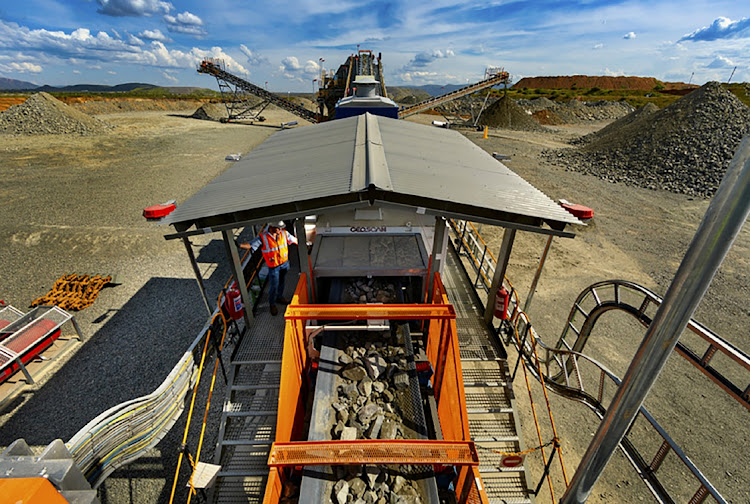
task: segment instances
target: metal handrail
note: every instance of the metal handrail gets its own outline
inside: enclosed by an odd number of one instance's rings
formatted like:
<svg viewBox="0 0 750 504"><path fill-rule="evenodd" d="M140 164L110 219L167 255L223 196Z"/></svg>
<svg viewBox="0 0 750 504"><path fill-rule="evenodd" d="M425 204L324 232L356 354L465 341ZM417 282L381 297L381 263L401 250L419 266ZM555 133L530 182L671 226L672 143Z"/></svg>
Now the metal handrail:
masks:
<svg viewBox="0 0 750 504"><path fill-rule="evenodd" d="M506 345L512 342L519 352L519 359L535 378L555 393L585 404L601 419L607 411L602 402L606 382L612 383L616 389L621 380L598 361L582 353L589 334L600 314L611 309L625 310L647 326L650 319L647 313L651 304L658 306L662 299L647 289L632 282L613 280L596 283L584 290L578 297L572 308L563 333L554 348L548 347L538 337L527 315L520 308L517 293L506 277L504 281L510 288L511 295L509 320L512 326L520 326L523 336L521 350L511 334L499 332ZM650 463L646 462L631 440L626 435L620 445L629 460L651 492L661 502L673 502L668 492L654 474L670 451L678 457L700 485L691 502L701 502L701 498L710 494L720 503L727 502L647 410L641 405L638 416L647 420L651 427L664 441ZM737 400L747 406L750 387L743 390L708 365L714 354L720 350L745 369L750 369L750 357L696 321L691 319L688 328L709 343L709 348L701 357L682 343L678 343L675 350L712 379ZM455 248L458 254L468 258L468 263L476 274L475 289L488 292L496 264L493 256L477 252L487 246L474 226L466 221L449 220L449 225L455 236ZM596 395L591 395L583 382L585 376L581 371L580 362L589 363L598 369L599 383ZM637 307L623 302L623 288L644 295L643 299ZM539 359L547 371L541 377L535 362L532 344L544 350L545 358ZM601 294L607 286L613 286L614 300L610 302L602 301ZM573 325L578 315L585 315L585 321L579 329ZM570 330L579 337L572 346L566 339ZM584 308L591 298L596 308L587 313ZM578 385L574 387L572 377Z"/></svg>
<svg viewBox="0 0 750 504"><path fill-rule="evenodd" d="M621 384L620 378L598 361L582 353L566 349L548 347L538 336L527 315L520 311L516 323L524 327L520 349L515 345L526 367L538 381L543 382L547 388L562 396L586 404L601 420L606 412L604 404L604 396L608 382L613 391ZM661 502L675 502L669 491L659 480L656 473L669 452L673 452L693 476L699 486L694 496L709 494L720 503L726 503L725 499L643 405L639 409L638 417L646 420L653 430L663 440L650 462L646 461L633 441L626 435L623 439L620 446L631 464L652 493ZM540 376L534 354L534 347L545 356L538 359L545 368L545 374ZM593 367L593 373L583 371L583 365ZM590 377L591 382L586 382L586 377Z"/></svg>
<svg viewBox="0 0 750 504"><path fill-rule="evenodd" d="M222 317L218 316L222 303L220 295L218 304L197 336L161 385L152 393L117 405L103 412L76 433L65 445L93 488L97 487L115 470L143 456L163 438L176 422L184 409L186 396L195 385L200 357L206 338L210 338L212 329L217 330L219 324L224 324ZM253 257L249 252L243 259L243 268L248 267ZM261 261L249 267L256 269L250 276L250 283L261 266Z"/></svg>
<svg viewBox="0 0 750 504"><path fill-rule="evenodd" d="M591 285L581 292L574 303L561 335L554 348L564 348L579 352L583 352L594 325L600 315L609 310L616 309L628 312L646 328L652 323L652 313L662 304L662 298L650 290L632 282L621 280L608 280ZM724 374L710 365L712 358L719 352L727 356L732 363L750 373L750 356L695 320L691 318L686 328L709 344L704 352L693 351L683 340L677 343L675 351L717 384L742 405L750 410L750 387L735 383ZM574 343L569 342L571 333L576 335ZM627 301L638 300L637 304ZM582 318L581 324L576 323Z"/></svg>

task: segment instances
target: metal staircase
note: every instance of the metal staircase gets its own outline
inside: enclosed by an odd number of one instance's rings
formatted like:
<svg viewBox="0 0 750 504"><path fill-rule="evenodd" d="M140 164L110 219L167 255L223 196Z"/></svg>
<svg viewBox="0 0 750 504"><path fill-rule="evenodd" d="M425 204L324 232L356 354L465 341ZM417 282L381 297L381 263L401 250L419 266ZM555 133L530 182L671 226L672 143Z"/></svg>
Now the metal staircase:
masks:
<svg viewBox="0 0 750 504"><path fill-rule="evenodd" d="M402 119L435 107L456 99L493 86L509 82L509 73L500 69L497 69L487 75L486 72L486 79L446 94L432 98L403 109L399 111L399 118Z"/></svg>
<svg viewBox="0 0 750 504"><path fill-rule="evenodd" d="M236 89L240 89L245 92L261 98L265 101L294 114L301 118L314 123L318 122L318 114L303 107L295 104L261 87L251 83L224 70L222 61L214 59L206 59L201 62L197 70L200 73L204 73L212 75L216 78L223 96L232 90L232 86L235 86L234 96L236 96Z"/></svg>

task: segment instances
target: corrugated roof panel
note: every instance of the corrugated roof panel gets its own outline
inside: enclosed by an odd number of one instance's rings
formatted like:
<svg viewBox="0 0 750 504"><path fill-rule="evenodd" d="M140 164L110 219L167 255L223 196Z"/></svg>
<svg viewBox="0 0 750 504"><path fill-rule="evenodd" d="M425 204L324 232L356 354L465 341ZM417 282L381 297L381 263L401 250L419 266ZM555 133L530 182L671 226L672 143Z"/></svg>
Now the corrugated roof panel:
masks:
<svg viewBox="0 0 750 504"><path fill-rule="evenodd" d="M257 220L282 214L289 215L365 199L381 199L387 202L425 207L441 214L535 227L546 221L559 231L565 224L580 222L537 189L457 132L367 114L276 133L179 207L165 220L183 231L193 225L231 225L240 221ZM375 186L374 192L368 189L369 184Z"/></svg>
<svg viewBox="0 0 750 504"><path fill-rule="evenodd" d="M187 223L204 218L261 208L287 202L302 201L349 193L358 117L277 132L222 174L208 184L168 216L166 223Z"/></svg>
<svg viewBox="0 0 750 504"><path fill-rule="evenodd" d="M431 133L427 134L423 125L379 117L378 121L394 191L408 194L417 193L425 197L453 202L459 204L492 209L504 212L522 214L543 219L574 223L580 222L551 199L458 132L436 128L428 129Z"/></svg>

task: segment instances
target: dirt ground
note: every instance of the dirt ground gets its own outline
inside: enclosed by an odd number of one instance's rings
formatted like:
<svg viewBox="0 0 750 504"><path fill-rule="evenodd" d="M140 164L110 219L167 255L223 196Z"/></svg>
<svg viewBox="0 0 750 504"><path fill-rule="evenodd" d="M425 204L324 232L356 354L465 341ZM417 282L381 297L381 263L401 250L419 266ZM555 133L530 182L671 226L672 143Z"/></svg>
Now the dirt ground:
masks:
<svg viewBox="0 0 750 504"><path fill-rule="evenodd" d="M165 228L144 222L142 208L174 198L182 202L226 168L225 154L248 151L276 131L278 124L295 118L279 110L263 125L224 124L188 119L189 112L132 112L96 116L117 126L112 132L91 136L0 137L0 251L0 299L25 310L31 300L47 292L56 278L70 272L119 274L124 284L104 290L94 306L76 315L84 333L97 336L103 318L112 317L156 278L185 280L176 287L190 291L190 307L197 312L181 320L184 342L174 342L175 359L196 333L205 317L182 242L164 240ZM543 149L567 147L566 139L604 126L594 125L556 128L543 134L492 130L487 140L472 130L464 134L487 151L510 155L507 165L555 200L561 198L591 206L597 214L587 226L578 228L576 239L555 238L529 313L535 327L547 344L557 341L576 295L593 282L616 278L635 281L663 296L709 203L680 195L613 184L546 164L539 155ZM744 448L750 444L750 413L676 354L672 357L645 405L731 503L750 503L750 474ZM750 228L746 225L697 311L696 318L742 350L750 351L750 266ZM621 377L646 330L622 316L607 314L599 324L585 351ZM569 479L599 423L594 415L584 406L551 397ZM617 454L588 502L628 502L653 500L621 454ZM507 275L524 296L528 290L546 238L519 231ZM46 444L56 437L66 439L83 425L68 425L54 433L54 421L45 418L46 428L14 427L13 414L23 410L29 394L0 416L0 446L24 434L32 445ZM529 447L537 444L521 374L514 384ZM670 476L668 485L687 501L697 488L684 484L684 469L668 463L658 473ZM497 252L503 231L485 225L481 232ZM84 406L79 419L92 418L108 405L103 402ZM121 498L109 495L106 502L133 502L133 483ZM205 277L211 277L217 267L213 262L201 263ZM537 502L552 502L545 484ZM133 314L123 324L144 324ZM416 116L415 121L429 123L435 116ZM558 500L565 486L558 482L554 493ZM532 481L538 482L538 470L532 468ZM543 400L537 386L534 401ZM556 462L555 477L563 480ZM746 372L738 383L748 383Z"/></svg>

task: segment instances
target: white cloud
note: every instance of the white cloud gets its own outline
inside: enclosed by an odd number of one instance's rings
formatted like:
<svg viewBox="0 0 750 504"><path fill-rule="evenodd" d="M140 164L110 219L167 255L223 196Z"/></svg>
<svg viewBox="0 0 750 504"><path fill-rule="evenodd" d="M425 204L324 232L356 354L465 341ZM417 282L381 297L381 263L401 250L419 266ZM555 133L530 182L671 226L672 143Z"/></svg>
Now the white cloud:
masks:
<svg viewBox="0 0 750 504"><path fill-rule="evenodd" d="M431 63L436 60L455 56L454 50L450 49L443 51L439 49L433 49L435 50L421 52L414 56L414 58L405 65L402 70L405 71L409 71L418 68L423 68L427 66Z"/></svg>
<svg viewBox="0 0 750 504"><path fill-rule="evenodd" d="M117 75L117 72L110 70L111 71L106 72L110 75Z"/></svg>
<svg viewBox="0 0 750 504"><path fill-rule="evenodd" d="M136 45L140 46L145 45L145 42L137 37L129 33L128 38L128 43L132 45Z"/></svg>
<svg viewBox="0 0 750 504"><path fill-rule="evenodd" d="M102 7L96 12L106 15L118 17L128 16L135 17L144 17L151 16L155 14L168 14L173 7L171 3L159 0L97 0L97 3Z"/></svg>
<svg viewBox="0 0 750 504"><path fill-rule="evenodd" d="M743 18L737 21L724 17L719 17L709 26L698 29L689 34L684 35L678 42L687 40L698 41L712 41L720 39L733 38L743 38L750 37L750 18Z"/></svg>
<svg viewBox="0 0 750 504"><path fill-rule="evenodd" d="M732 61L725 57L721 56L717 56L713 61L706 66L706 68L732 68L736 65Z"/></svg>
<svg viewBox="0 0 750 504"><path fill-rule="evenodd" d="M15 72L22 73L40 73L43 69L41 66L30 62L11 62L6 65L6 67Z"/></svg>
<svg viewBox="0 0 750 504"><path fill-rule="evenodd" d="M600 43L598 43L593 46L593 49L597 50L603 48L604 46L604 44Z"/></svg>
<svg viewBox="0 0 750 504"><path fill-rule="evenodd" d="M61 31L50 31L42 29L33 30L0 20L0 47L13 47L32 53L41 54L48 60L58 58L67 60L73 58L80 60L111 63L115 62L174 68L195 68L202 59L209 57L223 59L229 71L248 75L248 70L220 47L215 46L207 50L194 47L187 52L179 50L170 50L161 41L153 41L145 46L129 44L125 41L113 38L105 32L99 32L95 35L85 28L79 28L68 34Z"/></svg>
<svg viewBox="0 0 750 504"><path fill-rule="evenodd" d="M304 65L300 64L299 59L293 56L289 56L282 59L278 71L286 78L300 82L317 77L320 71L320 65L316 62L312 60L307 60Z"/></svg>
<svg viewBox="0 0 750 504"><path fill-rule="evenodd" d="M632 31L624 35L623 38L627 40L634 39L636 38L636 33Z"/></svg>
<svg viewBox="0 0 750 504"><path fill-rule="evenodd" d="M73 70L72 73L78 75L81 73L79 70Z"/></svg>
<svg viewBox="0 0 750 504"><path fill-rule="evenodd" d="M172 75L166 71L164 71L163 73L162 71L162 76L169 81L175 83L179 82L179 79Z"/></svg>
<svg viewBox="0 0 750 504"><path fill-rule="evenodd" d="M169 15L165 15L163 19L166 22L168 31L178 33L188 34L198 38L206 37L207 33L204 27L204 23L201 18L187 11L185 11L175 16Z"/></svg>
<svg viewBox="0 0 750 504"><path fill-rule="evenodd" d="M138 33L138 37L142 39L150 40L152 41L171 42L171 39L164 34L158 29L152 30L143 30L142 32Z"/></svg>
<svg viewBox="0 0 750 504"><path fill-rule="evenodd" d="M263 56L259 55L257 51L253 51L243 44L241 44L240 47L241 52L246 55L248 63L254 66L258 66L262 64L268 64L269 62L267 58Z"/></svg>

